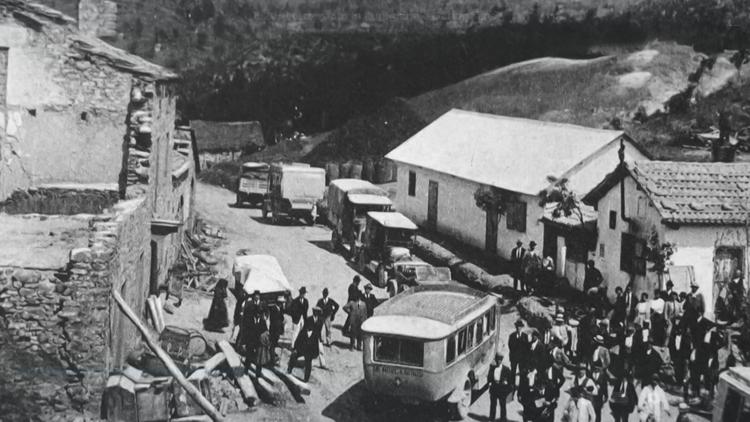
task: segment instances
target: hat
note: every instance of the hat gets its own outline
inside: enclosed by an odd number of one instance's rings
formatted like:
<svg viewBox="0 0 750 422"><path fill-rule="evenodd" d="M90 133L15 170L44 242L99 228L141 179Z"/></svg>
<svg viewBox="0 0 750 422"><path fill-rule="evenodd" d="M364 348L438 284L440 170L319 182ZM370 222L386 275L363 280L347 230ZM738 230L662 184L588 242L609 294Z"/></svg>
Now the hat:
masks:
<svg viewBox="0 0 750 422"><path fill-rule="evenodd" d="M327 295L329 292L328 288L327 287L323 289L322 292L323 295Z"/></svg>
<svg viewBox="0 0 750 422"><path fill-rule="evenodd" d="M536 246L538 244L534 241L531 241L529 244L530 247Z"/></svg>
<svg viewBox="0 0 750 422"><path fill-rule="evenodd" d="M359 275L355 275L353 278L353 282L357 283L361 281L361 279Z"/></svg>
<svg viewBox="0 0 750 422"><path fill-rule="evenodd" d="M372 290L373 288L373 286L369 283L363 288L366 290Z"/></svg>
<svg viewBox="0 0 750 422"><path fill-rule="evenodd" d="M690 287L692 289L698 289L699 287L697 283L693 282L691 282Z"/></svg>
<svg viewBox="0 0 750 422"><path fill-rule="evenodd" d="M320 307L316 306L314 307L313 308L313 313L322 313L322 309Z"/></svg>
<svg viewBox="0 0 750 422"><path fill-rule="evenodd" d="M515 327L522 327L524 326L524 322L520 319L519 319L514 323Z"/></svg>
<svg viewBox="0 0 750 422"><path fill-rule="evenodd" d="M495 359L502 359L504 358L504 354L502 352L498 351L497 351L495 355Z"/></svg>
<svg viewBox="0 0 750 422"><path fill-rule="evenodd" d="M564 316L561 314L557 314L557 315L555 319L556 322L564 322Z"/></svg>
<svg viewBox="0 0 750 422"><path fill-rule="evenodd" d="M594 337L594 341L597 343L603 343L604 341L604 339L602 335L597 335Z"/></svg>
<svg viewBox="0 0 750 422"><path fill-rule="evenodd" d="M284 296L279 296L277 300L277 302L285 303L286 301L286 297Z"/></svg>
<svg viewBox="0 0 750 422"><path fill-rule="evenodd" d="M259 290L254 290L252 294L252 296L256 296L256 295L260 296L261 294Z"/></svg>
<svg viewBox="0 0 750 422"><path fill-rule="evenodd" d="M300 294L308 292L307 291L307 290L305 286L303 286L299 288L299 292Z"/></svg>
<svg viewBox="0 0 750 422"><path fill-rule="evenodd" d="M580 323L579 322L578 320L570 318L568 322L568 325L572 327L578 327Z"/></svg>
<svg viewBox="0 0 750 422"><path fill-rule="evenodd" d="M681 412L686 412L690 410L690 409L687 403L683 402L680 402L678 406L678 411Z"/></svg>
<svg viewBox="0 0 750 422"><path fill-rule="evenodd" d="M516 242L517 245L520 246L524 243L520 240L522 239L518 239Z"/></svg>

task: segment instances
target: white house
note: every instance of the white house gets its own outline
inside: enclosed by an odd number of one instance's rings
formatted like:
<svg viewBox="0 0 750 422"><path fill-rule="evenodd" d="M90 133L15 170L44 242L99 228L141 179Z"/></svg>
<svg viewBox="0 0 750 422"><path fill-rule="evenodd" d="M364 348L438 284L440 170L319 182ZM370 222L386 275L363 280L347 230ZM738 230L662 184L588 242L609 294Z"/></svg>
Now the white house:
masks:
<svg viewBox="0 0 750 422"><path fill-rule="evenodd" d="M526 244L533 239L550 256L557 257L556 242L545 242L542 207L539 203L539 192L549 187L548 176L569 178L569 187L576 192L587 192L618 164L617 152L621 141L627 145L627 160L646 159L623 132L479 113L454 109L443 115L385 156L398 164L396 208L418 224L507 259L518 238ZM486 213L476 205L474 196L479 188L497 188L509 198L506 214Z"/></svg>
<svg viewBox="0 0 750 422"><path fill-rule="evenodd" d="M689 283L695 280L706 300L706 312L713 313L716 295L721 285L726 282L737 268L747 273L748 245L748 216L750 212L750 163L699 163L652 161L620 165L583 199L598 210L598 246L596 252L596 260L611 290L616 286L623 286L632 281L635 291L645 291L651 296L654 289L671 278L677 291L689 291ZM669 272L661 277L652 270L653 263L648 250L665 243L675 244L676 249L667 268Z"/></svg>

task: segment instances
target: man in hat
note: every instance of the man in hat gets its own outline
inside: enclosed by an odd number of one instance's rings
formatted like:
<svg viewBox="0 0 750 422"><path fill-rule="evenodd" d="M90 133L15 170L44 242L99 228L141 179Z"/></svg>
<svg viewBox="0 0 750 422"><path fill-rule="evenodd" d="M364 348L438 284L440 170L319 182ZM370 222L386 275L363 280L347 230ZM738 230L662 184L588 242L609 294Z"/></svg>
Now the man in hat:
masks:
<svg viewBox="0 0 750 422"><path fill-rule="evenodd" d="M659 373L663 363L662 359L658 352L653 349L653 345L648 341L645 346L646 347L643 356L638 363L638 367L636 369L636 375L638 379L640 379L642 386L646 384L651 376L654 376Z"/></svg>
<svg viewBox="0 0 750 422"><path fill-rule="evenodd" d="M511 377L515 388L516 384L516 375L520 365L523 361L528 345L526 337L522 331L524 324L520 319L515 322L515 331L510 334L508 340L509 357L511 373ZM522 364L521 367L523 369Z"/></svg>
<svg viewBox="0 0 750 422"><path fill-rule="evenodd" d="M357 299L361 292L359 286L361 279L359 275L355 275L352 280L352 283L348 286L348 290L347 303L353 301Z"/></svg>
<svg viewBox="0 0 750 422"><path fill-rule="evenodd" d="M583 391L589 386L596 387L596 383L589 375L585 365L579 364L576 368L575 375L573 379L573 387Z"/></svg>
<svg viewBox="0 0 750 422"><path fill-rule="evenodd" d="M527 337L528 347L524 361L522 364L524 373L534 369L539 370L543 369L546 362L546 352L544 347L539 338L539 334L537 330L531 329Z"/></svg>
<svg viewBox="0 0 750 422"><path fill-rule="evenodd" d="M599 294L599 289L603 281L603 277L601 273L595 266L595 262L592 260L588 260L585 271L583 289L587 294Z"/></svg>
<svg viewBox="0 0 750 422"><path fill-rule="evenodd" d="M322 310L323 329L324 331L322 336L323 344L326 346L330 346L332 333L332 321L334 320L336 313L339 309L339 304L331 298L329 296L329 291L327 287L322 290L322 298L318 300L316 306Z"/></svg>
<svg viewBox="0 0 750 422"><path fill-rule="evenodd" d="M276 350L280 338L283 334L285 321L282 309L286 300L283 296L278 299L278 303L274 302L268 307L269 325L269 336L272 358L275 362L279 359Z"/></svg>
<svg viewBox="0 0 750 422"><path fill-rule="evenodd" d="M256 368L256 374L258 374L264 362L262 350L264 346L262 336L263 334L268 332L268 327L267 322L264 317L262 308L252 308L252 313L249 312L244 315L244 328L245 332L244 336L245 356L245 368L250 370L250 363L255 364Z"/></svg>
<svg viewBox="0 0 750 422"><path fill-rule="evenodd" d="M291 337L292 344L295 344L297 338L308 315L309 303L305 296L307 291L306 286L300 287L298 296L292 300L289 310L289 314L292 320L293 325L292 338Z"/></svg>
<svg viewBox="0 0 750 422"><path fill-rule="evenodd" d="M555 325L551 329L551 337L560 341L560 345L563 349L568 350L570 344L569 341L569 333L570 329L565 323L564 314L558 313L555 318Z"/></svg>
<svg viewBox="0 0 750 422"><path fill-rule="evenodd" d="M686 372L686 367L691 350L691 343L689 337L684 332L684 328L680 326L675 326L670 336L668 344L668 348L674 371L674 376L676 385L681 385L686 382L685 376Z"/></svg>
<svg viewBox="0 0 750 422"><path fill-rule="evenodd" d="M365 287L364 300L367 307L367 316L368 318L373 316L375 307L377 307L379 303L378 299L372 293L373 287L369 282Z"/></svg>
<svg viewBox="0 0 750 422"><path fill-rule="evenodd" d="M705 310L705 303L702 295L699 291L699 286L693 280L690 285L691 291L687 296L683 305L684 311L682 322L688 328L693 339L695 341L700 339L696 332L694 331L699 320L703 315Z"/></svg>
<svg viewBox="0 0 750 422"><path fill-rule="evenodd" d="M538 251L535 249L536 245L536 241L531 241L529 244L529 248L523 258L524 278L524 282L527 292L530 293L534 291L537 287L537 283L542 264L542 259Z"/></svg>
<svg viewBox="0 0 750 422"><path fill-rule="evenodd" d="M610 366L611 360L610 356L609 349L604 346L604 340L603 336L599 334L594 337L594 341L596 346L592 354L591 362L592 366L597 366L605 370Z"/></svg>
<svg viewBox="0 0 750 422"><path fill-rule="evenodd" d="M320 358L320 333L322 326L321 311L318 307L310 317L305 318L304 324L293 342L293 349L289 359L287 373L291 373L298 357L302 356L304 360L304 381L308 382L310 378L313 359ZM320 366L325 368L324 362L321 358Z"/></svg>
<svg viewBox="0 0 750 422"><path fill-rule="evenodd" d="M615 298L613 308L612 317L612 321L613 325L620 323L625 321L627 316L627 308L626 299L622 287L618 286L615 289Z"/></svg>
<svg viewBox="0 0 750 422"><path fill-rule="evenodd" d="M589 398L589 394L593 391L594 386L590 386L585 389L574 388L570 390L571 397L565 412L563 420L567 422L595 422L596 416L594 408Z"/></svg>
<svg viewBox="0 0 750 422"><path fill-rule="evenodd" d="M633 322L635 318L635 309L638 302L637 297L633 291L631 283L625 286L625 290L623 294L625 303L626 318L628 322Z"/></svg>
<svg viewBox="0 0 750 422"><path fill-rule="evenodd" d="M543 380L536 368L532 367L529 371L520 376L518 392L517 396L519 402L523 408L524 421L529 421L536 412L536 401L539 397L539 393L543 387Z"/></svg>
<svg viewBox="0 0 750 422"><path fill-rule="evenodd" d="M661 422L663 412L671 416L666 395L662 388L657 384L656 377L651 376L643 386L638 401L638 407L642 422L651 420L655 422Z"/></svg>
<svg viewBox="0 0 750 422"><path fill-rule="evenodd" d="M490 366L488 374L488 381L490 396L490 404L489 421L495 421L496 411L498 403L500 407L500 421L507 422L506 400L508 395L513 391L515 387L511 377L511 370L507 366L503 365L503 360L504 356L501 352L497 352L494 361Z"/></svg>
<svg viewBox="0 0 750 422"><path fill-rule="evenodd" d="M601 413L603 405L609 399L608 391L609 379L606 370L600 366L593 365L590 377L594 382L596 386L593 393L592 400L596 416L596 422L601 422Z"/></svg>
<svg viewBox="0 0 750 422"><path fill-rule="evenodd" d="M557 362L555 362L545 370L544 377L546 384L547 394L548 398L559 399L561 387L565 384L565 378L563 369L563 365Z"/></svg>
<svg viewBox="0 0 750 422"><path fill-rule="evenodd" d="M523 261L526 251L520 238L516 243L516 247L511 250L511 271L514 281L514 290L518 290L520 284L520 290L525 292L525 288L523 278Z"/></svg>

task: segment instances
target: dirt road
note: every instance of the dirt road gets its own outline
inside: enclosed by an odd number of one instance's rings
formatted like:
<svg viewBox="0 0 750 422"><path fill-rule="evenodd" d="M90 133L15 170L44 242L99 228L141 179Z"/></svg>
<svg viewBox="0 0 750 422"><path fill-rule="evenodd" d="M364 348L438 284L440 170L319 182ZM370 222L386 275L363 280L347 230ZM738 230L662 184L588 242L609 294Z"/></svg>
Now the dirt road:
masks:
<svg viewBox="0 0 750 422"><path fill-rule="evenodd" d="M216 254L224 259L223 270L229 274L233 257L238 249L248 249L251 253L270 254L278 259L287 277L294 287L307 286L309 302L316 302L324 287L328 287L333 298L343 305L348 284L357 273L341 256L329 251L330 230L322 226L311 227L292 223L281 226L272 225L261 217L260 209L233 208L234 195L226 189L198 183L196 209L206 221L220 227L227 237ZM341 311L335 320L334 346L325 350L328 370L321 369L314 363L312 377L313 393L302 403L293 402L290 397L284 406L260 405L242 414L232 415L231 420L276 421L389 421L446 421L445 410L442 406L413 406L388 402L374 405L364 385L361 352L348 350L348 339L342 336L339 329L346 315ZM180 317L182 323L198 328L208 311L211 297L205 296L199 299L187 300L174 317ZM471 407L469 420L487 421L489 398L486 392ZM512 305L504 310L500 325L502 340L506 340L518 315ZM514 402L508 405L508 418L512 421L521 421L519 404ZM567 390L571 381L570 374L566 373L568 378L555 419L560 420L562 416L562 406L567 403ZM228 338L229 334L206 333L211 339ZM607 422L612 420L609 409L605 407L602 420ZM386 293L376 288L375 294L384 298ZM288 355L283 355L282 364L286 364ZM229 308L231 314L233 302Z"/></svg>

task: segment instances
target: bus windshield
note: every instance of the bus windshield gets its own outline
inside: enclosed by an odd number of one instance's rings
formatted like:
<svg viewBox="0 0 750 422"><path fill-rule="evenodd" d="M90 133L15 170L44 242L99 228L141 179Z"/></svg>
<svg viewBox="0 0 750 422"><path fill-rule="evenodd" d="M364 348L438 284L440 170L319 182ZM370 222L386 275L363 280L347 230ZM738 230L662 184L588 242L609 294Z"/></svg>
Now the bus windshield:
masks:
<svg viewBox="0 0 750 422"><path fill-rule="evenodd" d="M424 361L424 343L415 340L398 338L387 336L375 336L374 360L378 362L391 363L417 367L423 367Z"/></svg>

